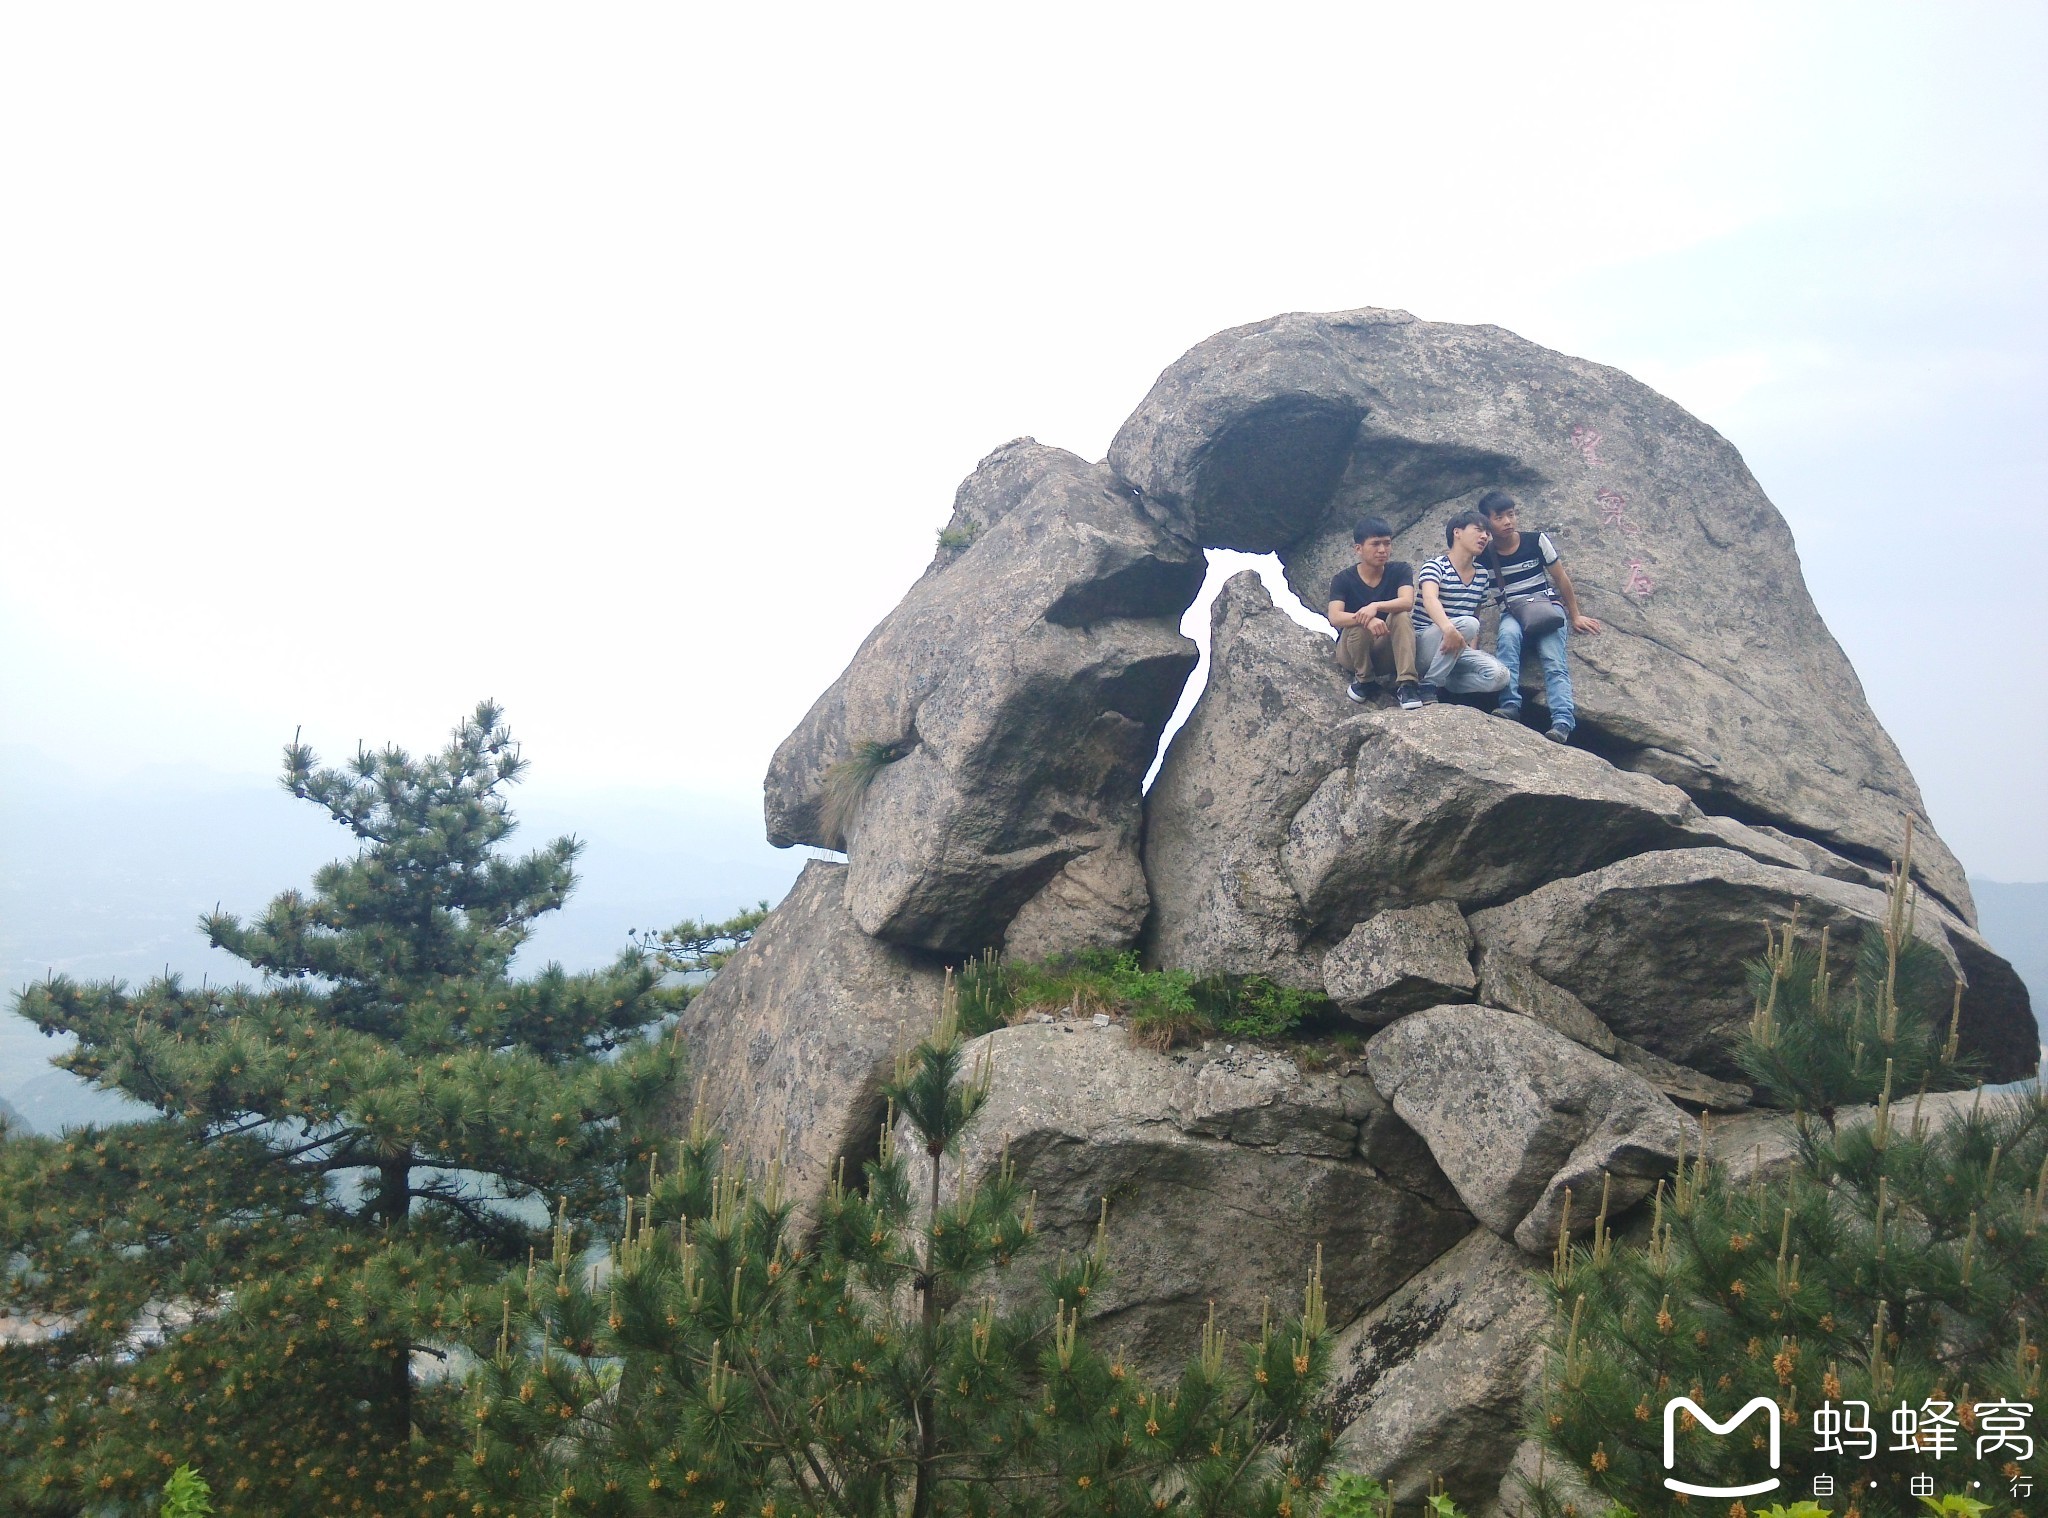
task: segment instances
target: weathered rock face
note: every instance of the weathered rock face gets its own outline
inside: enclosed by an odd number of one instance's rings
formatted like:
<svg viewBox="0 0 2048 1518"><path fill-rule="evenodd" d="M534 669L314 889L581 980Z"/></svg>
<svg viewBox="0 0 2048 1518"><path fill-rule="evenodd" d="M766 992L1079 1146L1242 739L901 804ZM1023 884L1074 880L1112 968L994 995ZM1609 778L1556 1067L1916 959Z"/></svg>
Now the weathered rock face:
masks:
<svg viewBox="0 0 2048 1518"><path fill-rule="evenodd" d="M1131 1047L1120 1028L1052 1021L993 1032L994 1093L944 1182L989 1174L1005 1148L1036 1192L1044 1252L1084 1248L1108 1197L1115 1272L1097 1332L1155 1375L1184 1362L1212 1297L1229 1332L1254 1333L1264 1300L1294 1301L1319 1243L1339 1355L1340 1459L1388 1478L1406 1499L1437 1475L1480 1513L1513 1448L1541 1310L1523 1262L1550 1249L1567 1189L1583 1230L1609 1177L1614 1212L1645 1196L1692 1122L1672 1104L1740 1108L1728 1042L1750 1012L1743 975L1764 921L1835 927L1839 946L1883 914L1881 862L1916 818L1921 932L1966 983L1963 1041L2002 1079L2034 1068L2036 1036L2024 988L1972 930L1962 872L1927 828L1916 788L1807 597L1787 528L1723 440L1631 379L1501 333L1365 312L1285 317L1211 338L1167 371L1098 465L1024 439L994 452L962 486L938 557L777 753L765 790L770 839L848 850L847 866L816 865L684 1019L709 1114L754 1164L786 1152L798 1202L814 1204L836 1162L871 1150L893 1056L927 1029L941 997L941 961L998 944L1024 959L1134 940L1159 967L1271 979L1319 993L1377 1032L1363 1065L1316 1073L1248 1045L1166 1056ZM1603 633L1572 640L1582 726L1569 749L1461 706L1408 711L1349 702L1328 641L1277 612L1254 574L1232 579L1214 604L1211 681L1142 803L1138 785L1194 658L1176 623L1199 586L1204 545L1276 551L1310 606L1350 555L1349 523L1369 511L1390 517L1411 560L1440 552L1443 518L1495 486L1520 496L1525 527L1552 533ZM1784 1135L1745 1114L1716 1135L1767 1168Z"/></svg>
<svg viewBox="0 0 2048 1518"><path fill-rule="evenodd" d="M1063 1021L1001 1029L970 1046L968 1059L993 1058L993 1083L988 1103L966 1136L958 1165L942 1171L942 1194L953 1194L962 1173L985 1178L999 1165L1006 1146L1024 1184L1038 1191L1039 1250L1048 1258L1088 1247L1103 1197L1109 1198L1112 1275L1097 1324L1098 1342L1122 1345L1134 1364L1157 1373L1176 1367L1193 1351L1210 1301L1233 1338L1257 1332L1264 1301L1297 1302L1320 1243L1331 1321L1348 1322L1469 1232L1473 1222L1423 1146L1362 1075L1304 1074L1286 1059L1258 1053L1161 1055L1130 1046L1121 1028ZM913 1193L928 1185L921 1155L913 1161Z"/></svg>
<svg viewBox="0 0 2048 1518"><path fill-rule="evenodd" d="M1330 576L1351 561L1349 523L1369 510L1391 518L1402 558L1440 553L1444 517L1492 487L1517 495L1524 526L1550 531L1571 569L1584 610L1606 622L1606 633L1571 641L1582 739L1629 767L1681 786L1710 809L1768 823L1866 864L1898 850L1903 815L1915 816L1928 846L1916 852L1919 877L1968 921L1973 913L1961 866L1934 841L1916 785L1805 589L1789 530L1728 442L1675 405L1619 371L1547 350L1500 329L1421 322L1399 311L1365 310L1327 315L1292 314L1213 336L1169 367L1112 442L1108 460L1158 519L1206 545L1278 552L1305 603L1321 607Z"/></svg>
<svg viewBox="0 0 2048 1518"><path fill-rule="evenodd" d="M1147 904L1138 851L1141 781L1197 653L1176 627L1204 572L1198 546L1148 519L1108 468L1022 439L992 453L961 488L948 538L967 546L945 550L776 753L765 784L769 841L848 851L848 906L863 932L897 943L963 953L999 943L1016 918L1032 953L1130 941ZM848 827L828 799L862 744L898 755L869 782Z"/></svg>
<svg viewBox="0 0 2048 1518"><path fill-rule="evenodd" d="M1567 1189L1575 1195L1574 1231L1591 1227L1604 1178L1611 1178L1610 1210L1616 1214L1641 1199L1675 1159L1682 1118L1678 1110L1647 1082L1530 1019L1475 1005L1437 1007L1403 1019L1373 1037L1365 1058L1374 1083L1404 1121L1421 1134L1466 1205L1493 1232L1535 1255L1554 1245Z"/></svg>
<svg viewBox="0 0 2048 1518"><path fill-rule="evenodd" d="M1548 880L1642 851L1715 841L1694 804L1679 789L1616 769L1595 755L1551 743L1526 727L1489 718L1475 709L1445 705L1416 712L1380 709L1365 721L1366 736L1347 768L1331 772L1289 824L1282 862L1309 918L1319 926L1355 921L1372 908L1437 898L1475 905L1506 899Z"/></svg>
<svg viewBox="0 0 2048 1518"><path fill-rule="evenodd" d="M1706 818L1684 792L1468 708L1361 708L1347 700L1328 643L1278 611L1255 574L1246 571L1225 584L1214 605L1209 686L1174 741L1147 803L1146 868L1155 904L1145 943L1159 964L1204 972L1261 973L1304 989L1322 987L1322 951L1377 912L1445 899L1470 907L1508 900L1546 882L1637 853L1683 847L1723 849L1734 836L1768 859L1796 862L1799 855L1736 822Z"/></svg>
<svg viewBox="0 0 2048 1518"><path fill-rule="evenodd" d="M1575 995L1543 979L1524 959L1496 948L1481 948L1476 956L1477 1000L1484 1005L1528 1016L1575 1042L1618 1062L1675 1100L1719 1111L1734 1111L1748 1106L1755 1094L1748 1085L1719 1080L1670 1061L1613 1034Z"/></svg>
<svg viewBox="0 0 2048 1518"><path fill-rule="evenodd" d="M846 866L812 861L748 945L732 958L682 1015L682 1036L691 1060L671 1121L678 1131L687 1125L700 1083L709 1119L748 1161L758 1166L783 1156L789 1195L804 1208L822 1198L838 1159L873 1152L886 1109L880 1085L890 1074L896 1054L927 1035L941 1005L944 972L920 955L893 948L859 932L843 905Z"/></svg>
<svg viewBox="0 0 2048 1518"><path fill-rule="evenodd" d="M1522 1397L1540 1373L1541 1335L1549 1310L1525 1257L1482 1228L1442 1255L1339 1336L1333 1347L1331 1380L1324 1400L1338 1435L1334 1456L1338 1469L1371 1474L1403 1504L1423 1498L1436 1478L1469 1511L1491 1500L1518 1446Z"/></svg>
<svg viewBox="0 0 2048 1518"><path fill-rule="evenodd" d="M1440 1003L1470 1000L1479 983L1471 962L1473 939L1462 914L1454 903L1439 902L1420 907L1385 911L1356 926L1321 962L1325 990L1342 1012L1376 1025L1404 1013Z"/></svg>
<svg viewBox="0 0 2048 1518"><path fill-rule="evenodd" d="M1149 956L1162 965L1204 972L1261 973L1290 986L1320 989L1318 957L1306 950L1302 907L1280 859L1288 824L1332 771L1344 766L1363 739L1369 715L1347 702L1327 643L1277 612L1256 574L1246 570L1226 582L1212 607L1209 684L1174 740L1146 802L1145 867L1154 902L1145 940Z"/></svg>
<svg viewBox="0 0 2048 1518"><path fill-rule="evenodd" d="M1683 850L1644 854L1571 879L1554 882L1514 902L1470 915L1479 943L1517 955L1531 963L1540 975L1577 995L1612 1031L1669 1059L1729 1078L1739 1076L1727 1051L1751 1012L1743 965L1759 952L1762 924L1787 921L1795 909L1808 932L1829 928L1844 966L1856 935L1881 921L1886 899L1876 890L1807 872L1769 866L1724 850ZM1916 932L1971 978L1963 999L1962 1048L1986 1059L1992 1080L2019 1079L2037 1066L2038 1048L2029 1001L2009 967L1960 922L1923 901L1915 917Z"/></svg>

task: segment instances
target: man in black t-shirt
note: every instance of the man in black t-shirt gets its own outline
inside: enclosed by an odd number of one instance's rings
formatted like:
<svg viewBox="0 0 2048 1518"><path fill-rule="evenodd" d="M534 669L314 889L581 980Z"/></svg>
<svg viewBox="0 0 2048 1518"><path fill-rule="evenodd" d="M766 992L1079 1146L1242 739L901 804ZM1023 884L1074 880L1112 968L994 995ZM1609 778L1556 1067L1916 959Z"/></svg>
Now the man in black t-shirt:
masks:
<svg viewBox="0 0 2048 1518"><path fill-rule="evenodd" d="M1412 565L1390 558L1393 535L1391 525L1380 517L1365 517L1354 526L1356 565L1339 572L1331 582L1327 616L1339 633L1336 654L1338 664L1352 676L1347 693L1353 701L1364 702L1371 698L1375 669L1395 675L1397 699L1404 708L1420 707L1415 658L1415 635L1410 614L1416 593Z"/></svg>

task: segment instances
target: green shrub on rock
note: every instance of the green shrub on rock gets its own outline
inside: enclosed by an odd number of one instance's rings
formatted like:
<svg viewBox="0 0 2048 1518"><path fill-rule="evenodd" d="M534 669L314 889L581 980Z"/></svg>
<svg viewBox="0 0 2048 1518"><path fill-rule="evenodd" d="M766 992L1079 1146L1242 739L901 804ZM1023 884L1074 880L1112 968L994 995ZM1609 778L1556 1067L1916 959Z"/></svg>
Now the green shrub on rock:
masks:
<svg viewBox="0 0 2048 1518"><path fill-rule="evenodd" d="M1139 1042L1159 1050L1217 1035L1248 1039L1284 1038L1323 1003L1320 998L1260 977L1197 976L1182 970L1145 970L1134 951L1091 950L1042 962L1015 961L991 951L963 966L958 975L963 1024L971 1035L991 1031L1035 1010L1083 1015L1106 1012L1127 1017Z"/></svg>

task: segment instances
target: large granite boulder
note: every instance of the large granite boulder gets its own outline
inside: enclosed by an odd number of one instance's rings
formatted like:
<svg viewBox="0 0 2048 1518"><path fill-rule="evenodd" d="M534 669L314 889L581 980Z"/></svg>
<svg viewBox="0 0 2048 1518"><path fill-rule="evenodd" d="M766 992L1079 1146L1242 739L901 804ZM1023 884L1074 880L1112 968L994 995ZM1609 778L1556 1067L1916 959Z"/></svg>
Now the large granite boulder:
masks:
<svg viewBox="0 0 2048 1518"><path fill-rule="evenodd" d="M1173 740L1146 802L1145 868L1153 898L1145 939L1148 957L1165 966L1207 973L1258 973L1303 989L1321 989L1319 955L1309 950L1302 904L1280 858L1288 824L1331 773L1347 765L1374 717L1346 701L1329 643L1277 611L1257 574L1246 570L1226 581L1212 606L1210 660L1206 689Z"/></svg>
<svg viewBox="0 0 2048 1518"><path fill-rule="evenodd" d="M1361 724L1365 735L1348 766L1331 772L1289 823L1282 863L1310 921L1326 930L1384 907L1445 898L1469 907L1507 899L1548 880L1648 850L1718 843L1693 802L1678 788L1618 769L1591 753L1551 743L1528 727L1492 719L1474 708L1442 705L1415 712L1378 708Z"/></svg>
<svg viewBox="0 0 2048 1518"><path fill-rule="evenodd" d="M1147 518L1108 468L1024 439L996 450L962 486L938 557L775 754L764 788L769 841L785 847L799 842L849 853L848 906L861 931L896 943L958 953L997 945L1016 924L1010 948L1035 955L1130 941L1143 921L1147 893L1138 854L1141 783L1197 653L1177 627L1205 572L1198 545Z"/></svg>
<svg viewBox="0 0 2048 1518"><path fill-rule="evenodd" d="M1478 1003L1527 1016L1631 1070L1675 1100L1716 1111L1735 1111L1748 1107L1755 1096L1752 1088L1741 1083L1722 1081L1673 1062L1614 1034L1573 994L1543 979L1528 962L1500 948L1481 948L1475 957Z"/></svg>
<svg viewBox="0 0 2048 1518"><path fill-rule="evenodd" d="M1170 1373L1194 1351L1212 1299L1219 1322L1238 1342L1257 1333L1264 1302L1297 1303L1320 1245L1330 1321L1347 1323L1472 1230L1472 1220L1422 1144L1361 1074L1305 1073L1284 1057L1250 1049L1164 1055L1132 1046L1121 1027L1076 1020L1002 1028L968 1046L968 1066L988 1056L994 1077L987 1104L942 1172L942 1195L954 1196L962 1174L985 1179L1007 1155L1038 1199L1039 1250L1046 1259L1087 1247L1106 1197L1113 1276L1104 1292L1096 1333L1149 1373ZM929 1173L917 1145L904 1143L913 1160L913 1194L923 1195Z"/></svg>
<svg viewBox="0 0 2048 1518"><path fill-rule="evenodd" d="M1522 1400L1541 1373L1541 1335L1551 1310L1526 1258L1488 1230L1479 1229L1420 1271L1390 1297L1336 1336L1324 1404L1337 1435L1334 1458L1337 1469L1367 1474L1382 1482L1400 1504L1423 1500L1437 1479L1459 1504L1474 1510L1491 1500L1520 1443Z"/></svg>
<svg viewBox="0 0 2048 1518"><path fill-rule="evenodd" d="M816 864L683 1019L695 1066L674 1121L698 1101L751 1164L785 1156L797 1202L813 1207L835 1165L872 1152L889 1068L938 1010L945 961L995 945L1024 958L1140 940L1151 964L1206 973L1272 976L1381 1028L1361 1064L1312 1071L1250 1044L1163 1055L1132 1046L1118 1025L1046 1018L986 1035L993 1094L942 1178L947 1192L1011 1159L1036 1193L1044 1253L1085 1248L1107 1198L1115 1273L1100 1302L1099 1331L1144 1373L1171 1373L1193 1349L1210 1302L1233 1337L1255 1333L1265 1301L1294 1302L1320 1244L1331 1320L1342 1332L1335 1400L1344 1464L1390 1477L1405 1498L1440 1476L1483 1514L1487 1482L1513 1454L1541 1310L1524 1262L1551 1249L1567 1193L1578 1227L1645 1197L1691 1123L1668 1099L1727 1109L1747 1099L1725 1050L1749 1012L1743 973L1768 919L1846 930L1879 918L1883 860L1914 823L1921 931L1966 988L1964 1042L2005 1078L2034 1068L2035 1030L2018 977L1971 931L1969 890L1804 588L1788 530L1725 441L1632 379L1502 333L1367 311L1281 318L1211 338L1167 371L1097 465L1024 439L995 451L962 485L935 560L776 754L764 795L771 841L847 851L846 866ZM1233 578L1215 602L1210 683L1142 801L1139 786L1195 656L1176 624L1201 583L1203 546L1273 550L1310 606L1350 555L1349 523L1369 510L1392 518L1404 558L1437 553L1444 517L1497 486L1522 498L1524 525L1553 533L1603 634L1572 641L1582 726L1571 748L1451 704L1415 712L1348 701L1327 640L1277 611L1255 575ZM1714 1141L1768 1170L1783 1128L1741 1117Z"/></svg>
<svg viewBox="0 0 2048 1518"><path fill-rule="evenodd" d="M1359 924L1321 960L1325 991L1342 1013L1370 1024L1384 1023L1401 1014L1445 1002L1469 1001L1478 984L1471 958L1474 940L1456 904L1436 901L1419 907L1388 909Z"/></svg>
<svg viewBox="0 0 2048 1518"><path fill-rule="evenodd" d="M690 1061L669 1120L675 1132L686 1127L700 1096L708 1119L756 1170L782 1158L789 1196L806 1210L821 1199L842 1156L856 1161L876 1148L886 1105L881 1090L898 1053L927 1036L941 1007L945 971L926 957L876 941L858 930L844 906L847 866L813 860L755 935L684 1009L680 1033Z"/></svg>
<svg viewBox="0 0 2048 1518"><path fill-rule="evenodd" d="M1917 786L1806 591L1790 531L1729 443L1676 405L1620 371L1542 348L1497 327L1421 322L1402 312L1370 309L1326 315L1292 314L1219 333L1167 368L1113 441L1107 459L1158 520L1206 545L1277 552L1306 604L1321 607L1330 576L1351 561L1350 522L1369 510L1391 518L1401 558L1441 553L1443 519L1493 487L1518 496L1524 526L1550 531L1572 571L1584 610L1606 622L1605 634L1572 639L1581 740L1629 767L1680 786L1710 809L1766 823L1866 865L1898 850L1903 816L1920 823L1917 875L1967 922L1973 910L1961 866L1934 838Z"/></svg>
<svg viewBox="0 0 2048 1518"><path fill-rule="evenodd" d="M1752 1012L1744 965L1762 950L1764 925L1797 919L1813 935L1828 927L1840 968L1846 969L1858 932L1875 930L1885 911L1885 896L1874 889L1805 871L1767 865L1728 850L1690 849L1645 854L1543 887L1517 900L1469 915L1478 942L1526 959L1542 977L1570 991L1615 1033L1674 1061L1729 1079L1740 1077L1728 1051ZM1915 913L1915 931L1968 980L1963 997L1962 1048L1985 1059L1991 1080L2018 1080L2037 1068L2039 1044L2027 992L2010 967L1959 920L1923 900Z"/></svg>
<svg viewBox="0 0 2048 1518"><path fill-rule="evenodd" d="M1610 1211L1617 1214L1642 1198L1673 1167L1683 1115L1648 1082L1526 1017L1474 1005L1438 1007L1400 1019L1367 1044L1366 1060L1374 1085L1421 1136L1471 1212L1494 1233L1534 1255L1553 1247L1567 1190L1575 1196L1574 1231L1591 1227L1603 1182L1611 1182Z"/></svg>
<svg viewBox="0 0 2048 1518"><path fill-rule="evenodd" d="M1548 881L1648 850L1725 847L1734 833L1773 861L1799 856L1733 821L1707 818L1682 791L1468 708L1445 705L1414 712L1349 703L1328 641L1278 611L1256 574L1246 571L1226 582L1213 606L1208 687L1174 740L1147 802L1145 865L1154 901L1145 946L1159 964L1201 972L1262 973L1289 985L1322 989L1322 953L1375 913L1442 900L1470 907L1508 900Z"/></svg>

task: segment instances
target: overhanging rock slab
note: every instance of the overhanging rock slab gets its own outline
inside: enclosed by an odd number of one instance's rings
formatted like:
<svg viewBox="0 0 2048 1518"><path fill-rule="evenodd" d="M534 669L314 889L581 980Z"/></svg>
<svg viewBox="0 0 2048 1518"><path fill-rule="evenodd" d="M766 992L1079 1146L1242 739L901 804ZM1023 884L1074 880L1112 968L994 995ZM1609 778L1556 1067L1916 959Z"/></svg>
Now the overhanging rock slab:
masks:
<svg viewBox="0 0 2048 1518"><path fill-rule="evenodd" d="M1469 915L1478 942L1525 958L1541 976L1573 993L1615 1033L1669 1059L1730 1080L1741 1077L1729 1051L1752 1013L1744 966L1761 951L1764 927L1797 918L1810 935L1826 927L1844 969L1858 933L1875 930L1885 911L1885 896L1874 889L1804 871L1769 866L1728 850L1690 849L1645 854L1545 886L1518 900ZM1924 900L1915 914L1916 932L1970 979L1963 998L1962 1048L1984 1058L1993 1081L2024 1078L2038 1065L2037 1036L2027 992L2010 969L1972 930Z"/></svg>
<svg viewBox="0 0 2048 1518"><path fill-rule="evenodd" d="M1147 518L1108 468L1024 439L995 451L962 486L940 555L776 752L764 788L769 840L848 852L847 906L863 932L904 945L962 954L1003 943L1011 924L1023 916L1020 950L1034 954L1129 943L1143 921L1147 897L1139 859L1140 784L1197 653L1177 626L1204 573L1199 548Z"/></svg>

